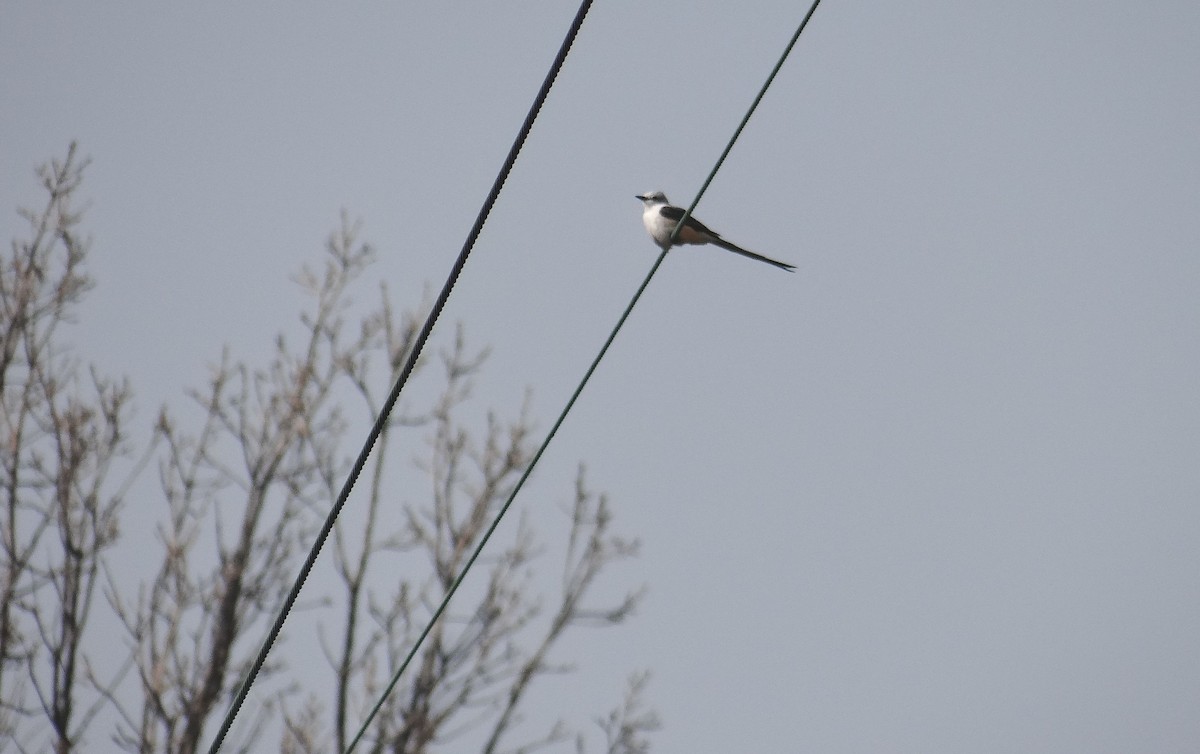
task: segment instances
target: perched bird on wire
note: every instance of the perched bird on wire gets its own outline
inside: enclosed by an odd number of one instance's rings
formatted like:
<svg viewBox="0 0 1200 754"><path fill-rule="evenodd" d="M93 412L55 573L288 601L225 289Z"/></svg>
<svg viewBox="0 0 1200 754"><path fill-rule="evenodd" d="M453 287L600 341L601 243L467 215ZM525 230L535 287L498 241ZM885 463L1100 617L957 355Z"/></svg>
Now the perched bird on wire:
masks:
<svg viewBox="0 0 1200 754"><path fill-rule="evenodd" d="M684 209L670 205L664 193L659 190L635 197L644 202L643 221L646 229L656 244L665 249L670 245L672 232L685 213ZM794 271L796 266L775 260L740 247L724 239L695 218L690 215L677 235L675 244L713 244L722 248L750 258L764 262L788 271Z"/></svg>

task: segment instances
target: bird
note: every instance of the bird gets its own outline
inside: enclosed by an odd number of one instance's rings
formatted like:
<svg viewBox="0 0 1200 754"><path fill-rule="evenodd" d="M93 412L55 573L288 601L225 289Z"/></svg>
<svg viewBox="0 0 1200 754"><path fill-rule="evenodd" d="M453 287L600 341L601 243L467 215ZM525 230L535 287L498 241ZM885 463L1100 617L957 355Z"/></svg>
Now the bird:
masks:
<svg viewBox="0 0 1200 754"><path fill-rule="evenodd" d="M671 244L671 233L685 213L683 209L669 204L668 199L661 190L635 196L644 203L643 222L647 231L657 245L666 250ZM744 256L767 263L789 272L794 271L795 266L787 263L775 260L740 247L724 239L695 218L689 216L677 236L675 244L712 244Z"/></svg>

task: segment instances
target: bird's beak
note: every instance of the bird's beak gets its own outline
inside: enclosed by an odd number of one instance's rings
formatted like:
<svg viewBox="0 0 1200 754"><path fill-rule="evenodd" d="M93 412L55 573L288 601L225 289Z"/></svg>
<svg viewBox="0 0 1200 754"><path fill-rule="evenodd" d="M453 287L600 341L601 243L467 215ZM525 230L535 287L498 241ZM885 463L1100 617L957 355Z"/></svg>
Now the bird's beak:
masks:
<svg viewBox="0 0 1200 754"><path fill-rule="evenodd" d="M645 201L646 197L642 195L637 195L634 197L640 200Z"/></svg>

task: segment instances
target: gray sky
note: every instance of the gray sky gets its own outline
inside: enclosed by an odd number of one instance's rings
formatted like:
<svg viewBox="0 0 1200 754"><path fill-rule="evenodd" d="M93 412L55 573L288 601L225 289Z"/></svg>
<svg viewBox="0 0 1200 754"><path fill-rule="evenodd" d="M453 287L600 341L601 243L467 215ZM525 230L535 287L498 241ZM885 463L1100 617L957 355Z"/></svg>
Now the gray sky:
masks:
<svg viewBox="0 0 1200 754"><path fill-rule="evenodd" d="M523 498L531 517L551 515L579 459L589 462L591 484L610 493L622 529L644 539L645 555L619 575L652 588L645 610L631 627L579 637L580 671L546 696L549 714L589 715L617 696L626 670L651 667L650 699L665 721L654 750L868 752L1185 751L1200 741L1200 138L1200 6L1193 2L824 3L696 213L735 242L799 266L794 276L710 247L672 251ZM255 8L64 2L0 6L0 209L11 238L16 206L37 200L32 168L77 140L94 161L86 180L96 288L75 332L85 359L132 378L146 425L162 401L176 405L227 343L245 359L263 352L304 302L288 275L314 259L345 207L381 254L373 270L405 305L442 282L574 12L574 3L257 3ZM597 3L447 309L444 322L465 321L472 341L495 349L479 399L515 408L528 385L546 428L654 259L633 194L660 188L679 204L690 201L804 12L808 3Z"/></svg>

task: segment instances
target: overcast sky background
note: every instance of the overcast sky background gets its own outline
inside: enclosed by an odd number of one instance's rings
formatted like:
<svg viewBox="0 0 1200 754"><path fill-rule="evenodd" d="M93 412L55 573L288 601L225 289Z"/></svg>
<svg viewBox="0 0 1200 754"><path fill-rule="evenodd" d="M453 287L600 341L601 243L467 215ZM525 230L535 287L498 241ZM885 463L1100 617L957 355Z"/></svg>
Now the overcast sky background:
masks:
<svg viewBox="0 0 1200 754"><path fill-rule="evenodd" d="M546 715L584 721L617 697L629 669L653 670L648 697L665 721L654 751L987 752L1195 750L1200 734L1200 3L1189 0L1150 2L824 2L696 213L735 242L799 266L794 275L709 247L672 251L520 501L534 521L555 519L578 460L587 461L592 485L610 493L620 530L642 537L645 553L612 581L651 587L644 611L628 628L584 633L568 648L581 667L546 697ZM527 2L203 5L13 1L0 6L0 223L6 240L22 229L14 210L42 201L31 169L76 141L93 160L85 181L97 282L73 334L86 361L131 378L146 428L163 402L178 406L227 343L238 357L259 361L305 302L289 276L319 253L345 207L381 256L371 272L406 306L443 281L571 19L575 3ZM511 412L531 386L534 413L547 428L655 257L633 195L658 188L683 205L694 195L808 6L807 2L597 2L443 316L438 338L461 320L473 342L494 348L478 400Z"/></svg>

